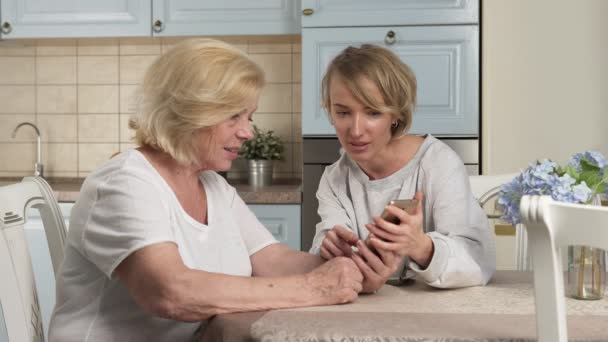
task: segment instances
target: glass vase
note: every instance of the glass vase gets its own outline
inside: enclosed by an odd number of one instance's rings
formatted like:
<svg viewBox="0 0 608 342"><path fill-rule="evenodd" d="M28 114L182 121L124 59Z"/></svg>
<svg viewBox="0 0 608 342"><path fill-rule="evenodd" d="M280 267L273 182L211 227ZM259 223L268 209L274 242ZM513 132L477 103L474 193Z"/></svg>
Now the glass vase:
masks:
<svg viewBox="0 0 608 342"><path fill-rule="evenodd" d="M568 278L567 295L575 299L594 300L601 299L604 293L606 277L605 250L586 246L568 246Z"/></svg>

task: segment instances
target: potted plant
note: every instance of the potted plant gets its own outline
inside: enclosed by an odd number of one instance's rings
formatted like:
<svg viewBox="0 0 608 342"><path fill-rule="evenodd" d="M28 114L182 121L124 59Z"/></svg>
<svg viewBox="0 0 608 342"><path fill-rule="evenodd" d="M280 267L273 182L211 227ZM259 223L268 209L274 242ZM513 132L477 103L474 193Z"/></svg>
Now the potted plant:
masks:
<svg viewBox="0 0 608 342"><path fill-rule="evenodd" d="M239 153L241 157L248 160L249 170L249 183L255 187L266 186L272 184L273 169L275 160L282 160L284 148L283 142L280 137L276 135L272 130L264 130L259 128L253 124L253 129L254 137L243 144Z"/></svg>

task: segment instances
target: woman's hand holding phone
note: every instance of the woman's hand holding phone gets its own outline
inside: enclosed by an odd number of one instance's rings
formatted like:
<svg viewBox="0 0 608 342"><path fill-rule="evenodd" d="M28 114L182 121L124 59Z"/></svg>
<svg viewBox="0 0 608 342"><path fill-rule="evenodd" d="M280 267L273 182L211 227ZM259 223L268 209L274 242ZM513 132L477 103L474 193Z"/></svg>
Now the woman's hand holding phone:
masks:
<svg viewBox="0 0 608 342"><path fill-rule="evenodd" d="M414 210L409 213L393 205L386 206L386 212L398 219L397 223L390 222L380 217L373 217L374 224L367 224L366 227L372 235L369 242L380 252L381 250L393 252L402 257L407 256L424 268L428 266L433 255L433 244L431 239L423 230L422 202L423 196L422 192L417 192L414 198L418 202Z"/></svg>

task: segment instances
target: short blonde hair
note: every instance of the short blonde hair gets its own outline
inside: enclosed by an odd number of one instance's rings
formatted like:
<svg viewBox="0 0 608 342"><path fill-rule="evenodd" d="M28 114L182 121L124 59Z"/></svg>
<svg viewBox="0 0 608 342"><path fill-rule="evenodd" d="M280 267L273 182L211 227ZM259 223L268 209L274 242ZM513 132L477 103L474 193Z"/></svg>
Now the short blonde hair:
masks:
<svg viewBox="0 0 608 342"><path fill-rule="evenodd" d="M169 154L182 165L196 164L198 151L194 140L203 128L210 127L243 110L247 100L259 93L265 82L263 70L246 55L238 49L220 41L209 39L189 39L176 44L171 50L161 56L148 68L139 91L137 111L128 124L135 130L135 142L141 145L146 145Z"/></svg>
<svg viewBox="0 0 608 342"><path fill-rule="evenodd" d="M344 81L346 86L356 99L370 108L378 111L391 113L397 121L397 126L390 128L393 137L407 132L411 126L413 113L416 103L416 95L417 87L415 75L409 66L402 62L398 56L389 50L381 47L369 44L364 44L359 47L349 46L336 56L329 65L321 84L322 100L322 106L331 114L330 82L335 75ZM384 105L377 103L361 86L361 79L368 79L378 88L383 97Z"/></svg>

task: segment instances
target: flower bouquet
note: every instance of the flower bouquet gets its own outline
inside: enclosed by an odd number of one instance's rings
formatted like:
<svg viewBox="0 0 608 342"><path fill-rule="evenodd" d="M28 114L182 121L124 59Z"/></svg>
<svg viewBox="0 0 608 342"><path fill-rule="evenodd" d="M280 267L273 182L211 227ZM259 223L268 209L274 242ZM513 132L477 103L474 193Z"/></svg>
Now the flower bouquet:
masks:
<svg viewBox="0 0 608 342"><path fill-rule="evenodd" d="M608 194L608 160L600 153L596 151L586 151L572 156L565 168L550 160L546 159L532 163L510 182L502 185L497 201L498 206L503 212L502 218L510 224L515 225L521 222L519 207L522 195L549 195L556 201L587 204L601 205L600 196ZM577 298L590 299L599 299L603 295L605 279L605 252L600 249L581 246L569 246L568 286L570 295ZM590 278L590 284L586 284Z"/></svg>

